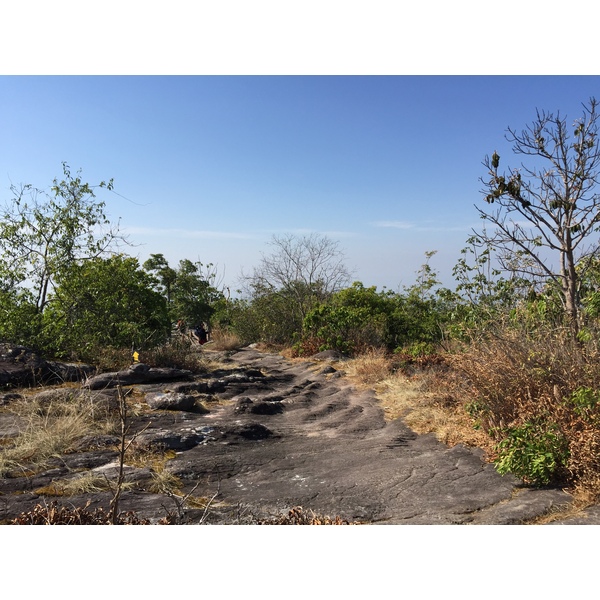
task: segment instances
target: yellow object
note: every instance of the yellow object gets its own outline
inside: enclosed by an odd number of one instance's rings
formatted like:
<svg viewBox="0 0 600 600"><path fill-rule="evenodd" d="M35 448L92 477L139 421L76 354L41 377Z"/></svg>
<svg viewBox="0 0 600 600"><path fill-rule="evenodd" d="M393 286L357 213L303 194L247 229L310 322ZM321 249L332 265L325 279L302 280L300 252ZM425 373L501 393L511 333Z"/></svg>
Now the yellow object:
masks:
<svg viewBox="0 0 600 600"><path fill-rule="evenodd" d="M134 362L139 362L139 353L136 351L134 351L133 354L133 358Z"/></svg>

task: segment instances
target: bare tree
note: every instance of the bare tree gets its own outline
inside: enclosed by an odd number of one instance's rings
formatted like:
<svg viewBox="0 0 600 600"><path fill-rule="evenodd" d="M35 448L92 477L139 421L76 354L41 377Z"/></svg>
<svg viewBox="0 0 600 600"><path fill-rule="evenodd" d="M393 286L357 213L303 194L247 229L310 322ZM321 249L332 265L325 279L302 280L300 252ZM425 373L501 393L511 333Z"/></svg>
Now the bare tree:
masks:
<svg viewBox="0 0 600 600"><path fill-rule="evenodd" d="M583 107L583 115L569 127L566 118L560 115L537 110L537 119L519 133L509 128L505 139L513 143L513 153L531 157L531 164L499 173L500 157L495 151L491 158L487 155L483 164L488 169L489 181L483 180L485 202L496 207L493 211L477 208L481 217L493 226L478 236L497 251L502 268L529 278L533 282L555 283L565 312L574 333L578 333L580 282L600 248L597 235L600 219L600 195L597 191L600 161L597 102L593 97Z"/></svg>
<svg viewBox="0 0 600 600"><path fill-rule="evenodd" d="M258 266L254 268L252 275L242 277L242 282L248 294L255 300L259 298L278 297L285 308L291 329L297 331L309 310L332 294L350 283L351 274L345 265L345 255L339 248L339 243L321 234L312 234L300 237L291 234L283 236L273 236L270 245L274 250L269 254L264 254Z"/></svg>

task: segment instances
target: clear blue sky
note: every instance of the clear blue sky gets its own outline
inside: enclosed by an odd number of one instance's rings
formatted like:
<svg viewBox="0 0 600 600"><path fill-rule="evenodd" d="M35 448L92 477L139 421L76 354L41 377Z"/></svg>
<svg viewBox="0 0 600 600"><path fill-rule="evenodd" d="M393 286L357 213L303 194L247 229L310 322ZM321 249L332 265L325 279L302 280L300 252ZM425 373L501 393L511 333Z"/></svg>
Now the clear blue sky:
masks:
<svg viewBox="0 0 600 600"><path fill-rule="evenodd" d="M1 76L0 81L0 196L8 200L10 182L48 186L65 161L91 183L114 177L117 195L103 194L109 213L137 245L128 252L144 260L152 253L163 253L175 267L180 258L216 263L227 284L234 287L241 271L250 272L273 235L318 232L338 241L356 281L393 289L412 283L426 251L438 251L432 262L447 286L453 283L450 273L472 228L481 224L473 205L481 201L479 177L486 175L481 161L495 150L508 160L511 153L504 136L507 127L522 128L534 119L536 108L561 111L574 119L581 113L581 103L593 96L600 97L600 77L537 76Z"/></svg>

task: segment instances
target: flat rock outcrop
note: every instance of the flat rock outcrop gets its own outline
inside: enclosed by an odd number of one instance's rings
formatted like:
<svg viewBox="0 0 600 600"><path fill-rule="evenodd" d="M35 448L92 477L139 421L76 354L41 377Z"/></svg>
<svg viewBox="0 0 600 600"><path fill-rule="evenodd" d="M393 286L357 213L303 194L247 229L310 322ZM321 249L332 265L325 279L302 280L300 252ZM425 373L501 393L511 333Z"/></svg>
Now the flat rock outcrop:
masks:
<svg viewBox="0 0 600 600"><path fill-rule="evenodd" d="M352 522L379 524L521 524L570 504L572 498L560 489L537 489L526 486L515 477L499 475L478 449L459 445L449 449L432 435L417 435L400 420L388 422L372 390L355 388L339 369L339 357L331 356L300 362L246 348L225 356L229 368L209 374L155 370L139 365L105 378L88 380L79 392L98 394L97 403L110 402L112 385L130 386L128 401L140 407L131 416L132 449L165 455L162 477L181 482L178 495L159 491L153 459L146 464L128 464L124 475L129 487L122 493L123 510L135 510L139 517L158 523L169 514L179 523L247 524L276 518L296 507ZM83 439L67 453L51 460L43 471L31 473L14 472L0 480L0 521L6 522L40 502L52 487L88 472L115 481L118 438L98 435ZM6 446L25 424L9 412L11 403L20 400L9 397L0 411L0 434ZM110 492L91 492L56 498L57 502L77 506L108 507ZM600 514L592 509L564 523L600 523ZM39 392L37 402L54 394L66 394L57 390ZM211 499L209 505L199 509L200 499ZM186 505L182 498L197 499Z"/></svg>

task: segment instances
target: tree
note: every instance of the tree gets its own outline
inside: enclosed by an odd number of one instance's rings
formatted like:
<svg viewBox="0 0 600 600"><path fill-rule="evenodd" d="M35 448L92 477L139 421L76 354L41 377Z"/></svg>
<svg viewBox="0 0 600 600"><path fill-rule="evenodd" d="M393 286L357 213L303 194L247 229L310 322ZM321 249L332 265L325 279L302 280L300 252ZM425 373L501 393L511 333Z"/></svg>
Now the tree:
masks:
<svg viewBox="0 0 600 600"><path fill-rule="evenodd" d="M339 248L338 243L325 236L314 233L306 236L298 237L293 235L281 236L273 236L270 244L274 249L270 255L263 255L259 265L254 269L253 274L244 278L244 282L254 300L263 297L277 298L284 301L289 322L293 331L300 331L304 318L315 305L323 301L333 293L341 289L350 282L350 273L344 263L345 257Z"/></svg>
<svg viewBox="0 0 600 600"><path fill-rule="evenodd" d="M121 255L117 255L106 259L98 258L74 264L67 270L61 270L57 283L56 291L49 300L47 310L43 313L44 333L49 347L57 354L73 353L80 357L93 357L93 351L100 347L131 348L150 347L164 341L170 331L170 322L166 303L161 294L154 290L152 277L140 268L137 259Z"/></svg>
<svg viewBox="0 0 600 600"><path fill-rule="evenodd" d="M188 259L183 259L179 263L172 289L172 302L171 311L174 319L182 319L188 324L193 326L202 322L208 323L214 311L214 304L224 296L213 285L217 275L212 264L205 265L198 261L194 263Z"/></svg>
<svg viewBox="0 0 600 600"><path fill-rule="evenodd" d="M223 294L216 288L217 272L212 264L205 265L198 261L194 263L188 259L180 260L178 268L174 269L169 266L168 262L162 254L151 254L149 259L143 263L143 268L154 276L157 290L165 297L169 310L171 321L182 320L189 325L198 324L204 322L208 323L215 309L215 305L224 299Z"/></svg>
<svg viewBox="0 0 600 600"><path fill-rule="evenodd" d="M492 231L478 234L483 241L499 251L498 256L502 268L528 278L535 284L552 282L559 291L563 309L574 334L579 332L580 282L600 249L596 235L600 220L600 194L596 192L600 170L600 145L598 137L598 122L597 101L592 97L587 104L583 104L583 115L572 125L572 138L565 116L537 110L536 120L519 133L509 128L506 136L515 154L532 157L531 164L499 173L500 156L495 152L482 163L488 170L489 180L484 181L483 197L495 210L477 208L482 218L493 225Z"/></svg>
<svg viewBox="0 0 600 600"><path fill-rule="evenodd" d="M73 176L68 165L63 163L63 180L54 179L49 192L38 189L29 184L20 187L12 186L13 199L0 213L0 279L4 288L14 289L24 286L32 291L37 312L42 313L47 303L49 294L57 277L78 261L91 259L101 256L123 237L119 235L118 228L111 225L104 211L105 204L96 199L94 188L113 189L113 181L101 182L95 187L83 182L79 172Z"/></svg>
<svg viewBox="0 0 600 600"><path fill-rule="evenodd" d="M143 263L143 268L147 271L155 274L161 288L160 290L164 295L169 306L171 305L171 291L177 277L177 272L169 266L168 262L165 258L163 254L151 254L149 259Z"/></svg>

